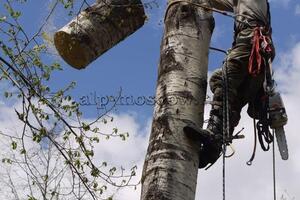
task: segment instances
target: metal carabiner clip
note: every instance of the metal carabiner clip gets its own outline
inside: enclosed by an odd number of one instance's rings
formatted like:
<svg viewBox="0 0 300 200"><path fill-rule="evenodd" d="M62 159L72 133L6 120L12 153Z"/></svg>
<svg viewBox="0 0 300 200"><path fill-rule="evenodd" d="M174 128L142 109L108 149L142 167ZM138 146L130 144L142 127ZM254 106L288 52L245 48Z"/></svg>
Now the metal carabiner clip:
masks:
<svg viewBox="0 0 300 200"><path fill-rule="evenodd" d="M236 152L232 144L231 143L228 145L226 145L230 147L231 151L229 155L226 155L225 153L225 157L228 158L232 157L235 153Z"/></svg>

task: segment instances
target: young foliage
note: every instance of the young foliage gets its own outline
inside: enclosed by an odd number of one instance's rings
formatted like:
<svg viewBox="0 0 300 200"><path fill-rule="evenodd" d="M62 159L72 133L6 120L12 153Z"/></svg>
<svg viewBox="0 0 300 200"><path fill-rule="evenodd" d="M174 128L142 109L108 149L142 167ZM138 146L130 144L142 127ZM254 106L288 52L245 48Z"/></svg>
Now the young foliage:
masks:
<svg viewBox="0 0 300 200"><path fill-rule="evenodd" d="M13 165L18 167L25 173L27 191L22 193L30 200L42 199L59 199L63 198L86 199L98 199L102 197L109 185L113 187L136 186L130 182L135 173L136 167L126 173L123 168L119 169L103 161L101 165L97 164L94 158L95 154L94 147L103 138L119 137L124 141L129 137L129 133L122 133L116 128L110 133L103 133L98 126L102 124L107 124L108 120L104 118L110 110L100 116L94 121L84 121L79 104L71 97L72 91L76 86L76 82L72 82L67 85L56 90L52 89L50 81L54 72L59 73L62 69L61 64L51 60L49 46L45 43L51 41L51 36L42 30L51 16L59 6L63 6L68 14L74 13L74 0L56 0L40 28L35 33L28 33L26 28L21 22L22 16L26 9L22 9L28 2L24 0L3 0L0 5L5 11L0 16L0 84L8 85L7 89L2 94L6 102L21 103L13 109L21 125L15 134L8 133L0 129L0 139L10 141L8 147L12 150L7 154L2 154L2 163L6 165ZM14 174L8 173L4 175L13 180ZM20 193L14 190L15 199ZM82 0L81 5L87 4L86 0ZM14 187L15 182L10 185Z"/></svg>

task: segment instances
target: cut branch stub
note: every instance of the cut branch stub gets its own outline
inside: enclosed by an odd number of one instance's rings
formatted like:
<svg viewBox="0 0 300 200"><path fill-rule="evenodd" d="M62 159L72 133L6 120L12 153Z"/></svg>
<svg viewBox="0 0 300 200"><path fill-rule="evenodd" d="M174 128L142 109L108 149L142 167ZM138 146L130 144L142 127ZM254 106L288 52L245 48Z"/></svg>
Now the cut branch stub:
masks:
<svg viewBox="0 0 300 200"><path fill-rule="evenodd" d="M87 8L69 23L54 34L54 43L61 57L70 65L75 68L80 69L84 68L95 59L140 28L145 23L146 17L143 5L140 0L111 0L105 2L101 1Z"/></svg>

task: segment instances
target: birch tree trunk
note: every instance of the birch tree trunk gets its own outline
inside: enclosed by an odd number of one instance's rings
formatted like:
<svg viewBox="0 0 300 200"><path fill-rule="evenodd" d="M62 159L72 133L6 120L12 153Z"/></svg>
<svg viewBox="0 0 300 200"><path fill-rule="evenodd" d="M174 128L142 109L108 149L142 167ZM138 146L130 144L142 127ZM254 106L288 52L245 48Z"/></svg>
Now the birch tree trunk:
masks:
<svg viewBox="0 0 300 200"><path fill-rule="evenodd" d="M83 11L69 23L54 34L54 43L61 57L70 65L75 68L80 69L84 68L98 57L137 30L144 24L146 17L141 0L97 0L97 2Z"/></svg>
<svg viewBox="0 0 300 200"><path fill-rule="evenodd" d="M191 141L183 134L183 127L188 124L192 124L201 128L203 124L204 103L206 97L207 77L208 55L209 46L212 32L214 28L214 20L211 13L193 5L183 2L175 3L176 0L169 0L170 7L167 12L165 23L165 32L162 40L160 60L156 93L156 98L157 102L155 107L151 133L149 144L143 170L141 200L194 200L197 181L197 176L199 159L198 156L199 145L195 141ZM195 0L196 3L207 4L207 0Z"/></svg>

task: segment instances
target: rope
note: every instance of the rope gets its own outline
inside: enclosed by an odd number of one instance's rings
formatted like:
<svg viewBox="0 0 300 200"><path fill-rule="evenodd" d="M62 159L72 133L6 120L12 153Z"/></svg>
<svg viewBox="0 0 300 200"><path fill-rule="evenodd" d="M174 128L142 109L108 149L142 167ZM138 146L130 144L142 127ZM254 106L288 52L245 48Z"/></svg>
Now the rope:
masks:
<svg viewBox="0 0 300 200"><path fill-rule="evenodd" d="M223 182L223 200L226 200L226 167L225 169L226 164L225 166L226 162L225 160L226 158L225 154L226 150L226 145L223 145L223 168L222 172Z"/></svg>
<svg viewBox="0 0 300 200"><path fill-rule="evenodd" d="M253 151L251 157L247 163L248 166L251 166L255 157L256 153L257 141L257 134L256 125L256 121L254 117L253 116L253 120L254 134L254 144ZM254 104L253 106L253 115L254 113Z"/></svg>
<svg viewBox="0 0 300 200"><path fill-rule="evenodd" d="M211 48L211 50L223 53L227 55L229 53L227 51L219 48L213 47L209 47L210 50Z"/></svg>
<svg viewBox="0 0 300 200"><path fill-rule="evenodd" d="M275 138L275 133L274 128L272 132L273 136L273 142L272 146L273 152L273 184L274 200L278 199L276 197L276 164L275 149L275 143L274 136Z"/></svg>
<svg viewBox="0 0 300 200"><path fill-rule="evenodd" d="M226 160L227 139L229 138L229 111L228 92L228 86L227 67L228 59L227 57L225 63L222 69L223 77L223 120L223 200L227 199L226 198L226 163L225 158Z"/></svg>

